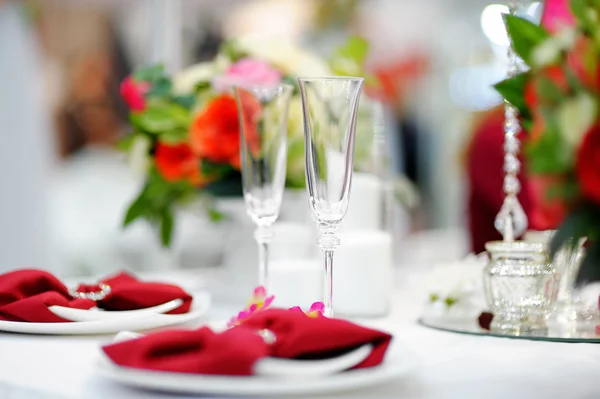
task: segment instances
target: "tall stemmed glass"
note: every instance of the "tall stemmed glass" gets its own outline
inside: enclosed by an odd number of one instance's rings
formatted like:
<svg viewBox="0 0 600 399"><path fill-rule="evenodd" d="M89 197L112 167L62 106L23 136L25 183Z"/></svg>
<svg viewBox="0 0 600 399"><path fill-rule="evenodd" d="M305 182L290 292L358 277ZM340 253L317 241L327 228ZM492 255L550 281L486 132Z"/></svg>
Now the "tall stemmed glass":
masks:
<svg viewBox="0 0 600 399"><path fill-rule="evenodd" d="M334 251L341 242L335 234L348 208L352 176L355 135L358 106L364 79L353 77L322 77L320 78L298 78L302 99L305 137L306 179L310 208L320 233L318 243L324 254L324 264L325 272L324 291L325 315L329 317L333 315L332 293L333 287L333 261Z"/></svg>
<svg viewBox="0 0 600 399"><path fill-rule="evenodd" d="M285 183L287 154L287 121L289 105L293 86L282 84L269 86L247 85L234 87L240 127L240 158L244 198L248 213L257 227L254 235L259 248L259 263L258 284L269 290L268 248L273 236L271 227L279 215Z"/></svg>

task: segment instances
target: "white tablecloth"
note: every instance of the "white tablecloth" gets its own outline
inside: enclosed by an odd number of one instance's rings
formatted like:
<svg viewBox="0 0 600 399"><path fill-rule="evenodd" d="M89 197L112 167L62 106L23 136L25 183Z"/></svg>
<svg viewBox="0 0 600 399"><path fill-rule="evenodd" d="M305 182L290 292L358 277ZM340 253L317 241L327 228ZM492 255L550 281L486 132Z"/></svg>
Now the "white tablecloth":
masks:
<svg viewBox="0 0 600 399"><path fill-rule="evenodd" d="M431 330L415 324L420 313L422 293L417 295L420 277L414 270L400 269L397 273L397 284L393 312L388 318L369 321L376 326L393 329L396 340L414 352L419 360L417 369L392 383L375 389L338 396L345 398L371 398L442 399L475 398L498 399L534 398L595 399L600 398L600 345L551 343L462 335ZM123 387L102 378L95 371L95 361L101 343L109 341L112 337L47 337L0 333L0 399L26 398L37 399L78 398L95 399L103 398L120 399L188 397L146 392ZM201 288L202 282L197 274L175 276L186 282L185 288ZM211 311L210 318L223 319L235 309L222 304Z"/></svg>

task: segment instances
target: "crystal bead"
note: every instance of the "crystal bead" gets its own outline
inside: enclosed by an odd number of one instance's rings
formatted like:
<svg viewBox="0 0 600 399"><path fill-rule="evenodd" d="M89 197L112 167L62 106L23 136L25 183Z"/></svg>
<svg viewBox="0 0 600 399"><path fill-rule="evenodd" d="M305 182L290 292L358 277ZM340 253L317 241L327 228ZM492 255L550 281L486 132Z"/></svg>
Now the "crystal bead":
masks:
<svg viewBox="0 0 600 399"><path fill-rule="evenodd" d="M509 153L505 155L504 164L504 168L505 172L512 174L518 174L520 170L520 163L518 159L515 155Z"/></svg>
<svg viewBox="0 0 600 399"><path fill-rule="evenodd" d="M494 224L495 228L502 234L505 234L506 221L510 219L512 223L512 230L515 237L521 236L526 230L528 226L528 220L524 211L517 198L514 196L509 195L505 199L500 211L496 217Z"/></svg>
<svg viewBox="0 0 600 399"><path fill-rule="evenodd" d="M504 192L508 194L516 195L520 190L521 186L519 181L517 177L510 175L509 175L505 177L504 182Z"/></svg>
<svg viewBox="0 0 600 399"><path fill-rule="evenodd" d="M519 152L520 146L519 140L514 137L510 136L507 136L505 140L504 148L506 153L515 154Z"/></svg>
<svg viewBox="0 0 600 399"><path fill-rule="evenodd" d="M506 135L507 134L514 135L516 135L520 130L520 125L518 120L515 115L515 117L508 117L508 114L504 125Z"/></svg>

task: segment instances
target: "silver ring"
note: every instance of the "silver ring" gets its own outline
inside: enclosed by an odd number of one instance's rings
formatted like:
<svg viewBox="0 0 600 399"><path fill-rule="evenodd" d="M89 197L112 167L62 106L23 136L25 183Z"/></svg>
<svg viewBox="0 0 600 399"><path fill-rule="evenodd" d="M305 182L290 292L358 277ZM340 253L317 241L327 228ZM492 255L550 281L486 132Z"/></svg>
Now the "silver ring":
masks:
<svg viewBox="0 0 600 399"><path fill-rule="evenodd" d="M100 301L104 299L111 291L111 287L109 285L102 283L99 284L100 291L90 292L82 292L78 291L78 287L69 289L69 293L73 298L84 299L88 299L94 301Z"/></svg>

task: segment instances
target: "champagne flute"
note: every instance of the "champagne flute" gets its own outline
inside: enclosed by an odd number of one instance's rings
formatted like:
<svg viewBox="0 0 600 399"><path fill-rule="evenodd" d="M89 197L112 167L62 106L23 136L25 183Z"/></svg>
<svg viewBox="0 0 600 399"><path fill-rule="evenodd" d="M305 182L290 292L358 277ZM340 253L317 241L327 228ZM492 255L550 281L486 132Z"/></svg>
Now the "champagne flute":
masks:
<svg viewBox="0 0 600 399"><path fill-rule="evenodd" d="M309 205L320 234L318 243L324 254L325 283L324 290L325 315L329 317L333 316L333 262L334 252L340 243L336 233L347 211L349 200L352 176L355 136L358 107L364 79L355 77L320 77L318 78L298 78L303 108L305 139L306 177Z"/></svg>
<svg viewBox="0 0 600 399"><path fill-rule="evenodd" d="M285 183L287 154L287 121L289 105L293 87L286 84L278 85L239 85L234 87L240 127L240 157L243 191L247 212L257 227L254 234L259 250L259 265L258 284L268 290L269 284L268 250L273 234L271 227L279 215Z"/></svg>

